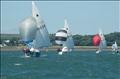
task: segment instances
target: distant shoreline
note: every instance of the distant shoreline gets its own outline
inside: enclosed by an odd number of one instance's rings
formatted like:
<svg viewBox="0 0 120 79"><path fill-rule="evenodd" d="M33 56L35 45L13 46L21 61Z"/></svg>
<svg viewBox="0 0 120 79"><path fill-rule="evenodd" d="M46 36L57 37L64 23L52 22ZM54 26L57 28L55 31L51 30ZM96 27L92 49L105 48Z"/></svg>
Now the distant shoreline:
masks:
<svg viewBox="0 0 120 79"><path fill-rule="evenodd" d="M96 51L98 48L99 47L91 46L75 46L74 49L76 51ZM1 47L1 51L22 51L23 48L25 48L25 46L7 46L5 47ZM55 51L59 48L61 48L61 46L53 46L46 49L49 51ZM103 50L105 51L112 51L111 47L109 46L105 49ZM119 48L120 50L120 47ZM42 48L42 50L43 50L43 49Z"/></svg>

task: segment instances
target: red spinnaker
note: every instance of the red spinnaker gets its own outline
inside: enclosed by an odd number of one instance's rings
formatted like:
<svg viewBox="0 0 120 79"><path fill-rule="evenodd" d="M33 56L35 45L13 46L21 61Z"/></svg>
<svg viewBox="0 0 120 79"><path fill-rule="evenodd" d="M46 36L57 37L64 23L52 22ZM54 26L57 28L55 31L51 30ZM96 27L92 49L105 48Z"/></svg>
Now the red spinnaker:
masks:
<svg viewBox="0 0 120 79"><path fill-rule="evenodd" d="M94 36L93 39L93 43L96 47L97 46L100 44L101 40L100 36L98 34Z"/></svg>

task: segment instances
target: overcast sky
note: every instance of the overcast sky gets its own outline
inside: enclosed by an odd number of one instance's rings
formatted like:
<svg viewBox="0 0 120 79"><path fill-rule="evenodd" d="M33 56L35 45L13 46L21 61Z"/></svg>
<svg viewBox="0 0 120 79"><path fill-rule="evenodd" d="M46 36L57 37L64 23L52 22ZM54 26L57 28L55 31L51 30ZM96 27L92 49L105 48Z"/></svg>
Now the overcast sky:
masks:
<svg viewBox="0 0 120 79"><path fill-rule="evenodd" d="M48 28L49 33L56 33L56 31L64 26L64 19L67 18L68 22L70 25L70 30L71 30L73 34L82 34L80 35L89 34L95 34L97 33L99 28L101 28L105 34L106 34L117 31L117 32L120 31L120 23L119 25L120 17L119 15L120 11L120 2L116 1L36 1L36 4L38 8L40 11L40 13L46 24L47 30ZM25 18L29 16L31 16L31 1L2 1L1 4L1 32L4 33L19 33L19 25L21 21Z"/></svg>

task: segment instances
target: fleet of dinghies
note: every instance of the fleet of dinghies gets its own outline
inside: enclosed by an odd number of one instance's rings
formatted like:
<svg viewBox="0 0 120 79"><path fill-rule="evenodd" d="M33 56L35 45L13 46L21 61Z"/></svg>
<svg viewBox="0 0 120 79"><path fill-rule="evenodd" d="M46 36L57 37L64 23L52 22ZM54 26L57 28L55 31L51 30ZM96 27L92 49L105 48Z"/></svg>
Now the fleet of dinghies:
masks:
<svg viewBox="0 0 120 79"><path fill-rule="evenodd" d="M50 46L51 46L48 30L47 29L44 21L40 15L39 11L36 6L34 1L32 1L32 16L28 17L23 20L22 21L20 25L20 33L22 41L27 45L27 48L23 48L25 49L23 50L25 53L25 57L29 57L34 56L39 57L40 55L41 50ZM67 21L65 18L65 22L64 27L58 30L55 35L55 40L56 44L63 46L57 50L59 55L61 55L66 52L71 52L74 48L74 44L71 32L69 26L70 26ZM102 30L99 30L99 33L94 36L93 39L93 44L96 46L98 46L98 51L97 49L96 53L100 53L105 47L106 49L106 41L104 36ZM112 45L112 48L114 52L118 51L117 43L115 42L116 43Z"/></svg>

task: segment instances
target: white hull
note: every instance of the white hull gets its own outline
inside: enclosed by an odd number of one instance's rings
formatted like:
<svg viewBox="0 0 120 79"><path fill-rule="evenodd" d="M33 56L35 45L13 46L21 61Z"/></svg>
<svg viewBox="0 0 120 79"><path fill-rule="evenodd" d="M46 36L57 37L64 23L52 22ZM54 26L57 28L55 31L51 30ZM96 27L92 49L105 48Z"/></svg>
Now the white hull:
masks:
<svg viewBox="0 0 120 79"><path fill-rule="evenodd" d="M62 51L57 54L61 55L63 54L63 53Z"/></svg>
<svg viewBox="0 0 120 79"><path fill-rule="evenodd" d="M68 47L63 47L62 50L62 52L68 52L69 51Z"/></svg>
<svg viewBox="0 0 120 79"><path fill-rule="evenodd" d="M67 47L63 47L62 51L61 51L57 54L62 55L63 53L67 53L72 51L72 49L68 49Z"/></svg>
<svg viewBox="0 0 120 79"><path fill-rule="evenodd" d="M97 54L101 52L101 50L97 50L96 53Z"/></svg>

